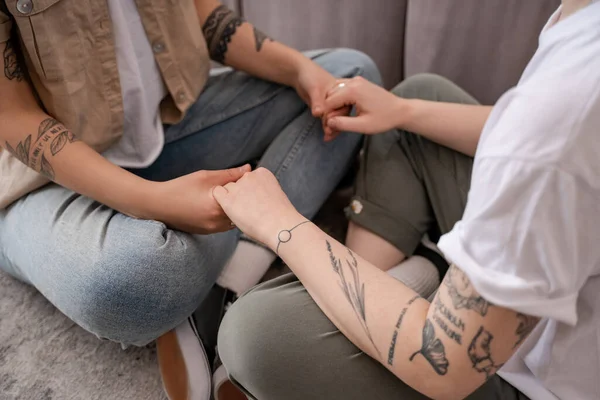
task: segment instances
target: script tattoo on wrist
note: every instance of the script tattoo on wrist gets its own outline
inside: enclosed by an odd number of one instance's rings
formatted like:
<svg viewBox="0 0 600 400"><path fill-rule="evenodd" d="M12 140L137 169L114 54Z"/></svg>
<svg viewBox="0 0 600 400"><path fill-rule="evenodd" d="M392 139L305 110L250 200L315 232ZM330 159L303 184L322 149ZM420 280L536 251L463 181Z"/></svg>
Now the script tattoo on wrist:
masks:
<svg viewBox="0 0 600 400"><path fill-rule="evenodd" d="M224 63L225 57L228 50L228 46L237 30L237 28L245 22L244 19L238 16L225 5L221 5L212 12L207 19L202 28L205 39L208 45L209 53L212 59L220 63Z"/></svg>
<svg viewBox="0 0 600 400"><path fill-rule="evenodd" d="M407 304L402 310L395 326L395 329L393 333L391 343L388 352L388 365L392 366L393 364L395 353L397 339L399 331L403 321L405 315L409 307L417 300L421 298L418 294L409 300Z"/></svg>
<svg viewBox="0 0 600 400"><path fill-rule="evenodd" d="M329 256L331 265L333 270L338 276L340 280L339 285L347 301L353 310L372 346L381 358L381 354L375 344L370 331L367 320L366 303L366 297L365 286L360 277L358 265L358 261L351 250L347 249L348 253L344 259L345 263L342 262L342 258L335 255L333 248L330 242L326 239L326 246ZM351 278L347 278L344 269L344 264L351 274Z"/></svg>
<svg viewBox="0 0 600 400"><path fill-rule="evenodd" d="M77 141L73 133L67 129L59 122L52 118L46 118L39 126L37 136L32 145L32 134L28 135L25 140L21 141L14 147L9 144L7 140L4 147L16 158L24 164L41 173L51 180L55 180L55 173L50 161L46 155L48 148L52 157L56 156L64 149L67 144Z"/></svg>

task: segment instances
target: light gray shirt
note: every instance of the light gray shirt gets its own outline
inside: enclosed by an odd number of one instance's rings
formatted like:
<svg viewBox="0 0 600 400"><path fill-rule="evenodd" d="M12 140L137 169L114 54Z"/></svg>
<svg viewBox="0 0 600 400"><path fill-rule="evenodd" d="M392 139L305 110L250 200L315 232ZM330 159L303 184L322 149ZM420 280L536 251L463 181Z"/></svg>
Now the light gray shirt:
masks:
<svg viewBox="0 0 600 400"><path fill-rule="evenodd" d="M124 131L121 140L102 154L110 161L122 167L135 168L147 167L154 162L162 150L164 143L164 131L159 112L159 104L168 93L155 60L153 51L144 29L137 7L134 0L107 0L113 25L113 30L124 109Z"/></svg>

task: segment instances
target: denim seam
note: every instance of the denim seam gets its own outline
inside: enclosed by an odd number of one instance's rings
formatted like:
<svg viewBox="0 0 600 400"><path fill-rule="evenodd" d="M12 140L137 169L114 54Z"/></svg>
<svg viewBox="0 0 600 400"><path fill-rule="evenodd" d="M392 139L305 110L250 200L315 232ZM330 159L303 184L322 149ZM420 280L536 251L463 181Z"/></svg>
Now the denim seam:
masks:
<svg viewBox="0 0 600 400"><path fill-rule="evenodd" d="M281 173L286 171L294 160L296 156L299 152L305 141L309 133L318 121L319 120L315 119L310 123L306 127L298 137L292 148L288 153L285 159L281 163L278 167L274 175L279 179Z"/></svg>

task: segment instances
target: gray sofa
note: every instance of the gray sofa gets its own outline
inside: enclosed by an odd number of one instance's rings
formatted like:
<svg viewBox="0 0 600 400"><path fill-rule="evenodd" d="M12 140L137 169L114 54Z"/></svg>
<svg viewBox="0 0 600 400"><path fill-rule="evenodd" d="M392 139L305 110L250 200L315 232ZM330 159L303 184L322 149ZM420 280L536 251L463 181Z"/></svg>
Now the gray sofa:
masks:
<svg viewBox="0 0 600 400"><path fill-rule="evenodd" d="M357 48L372 56L381 68L387 88L393 86L407 76L420 72L435 72L446 76L460 84L483 103L492 104L507 89L515 84L527 61L535 50L539 31L553 10L558 6L558 0L253 0L228 0L229 4L274 38L303 50L307 49L343 46ZM90 399L163 399L153 348L121 350L119 345L98 340L69 321L32 289L0 273L0 399Z"/></svg>
<svg viewBox="0 0 600 400"><path fill-rule="evenodd" d="M503 92L515 84L537 46L538 34L552 12L561 4L559 0L319 0L232 0L245 16L263 30L282 42L303 50L324 47L352 47L363 51L371 56L380 67L387 87L392 87L405 77L420 72L436 72L458 83L483 103L493 104Z"/></svg>

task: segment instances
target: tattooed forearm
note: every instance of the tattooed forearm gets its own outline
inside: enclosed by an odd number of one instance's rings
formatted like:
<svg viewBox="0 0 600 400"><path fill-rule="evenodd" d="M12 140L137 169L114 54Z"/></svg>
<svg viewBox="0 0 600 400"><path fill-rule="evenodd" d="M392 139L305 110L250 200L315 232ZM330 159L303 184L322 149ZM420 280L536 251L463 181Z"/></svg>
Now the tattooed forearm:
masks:
<svg viewBox="0 0 600 400"><path fill-rule="evenodd" d="M4 76L10 80L16 80L18 83L24 79L24 73L19 62L15 48L11 40L7 41L3 52L4 68Z"/></svg>
<svg viewBox="0 0 600 400"><path fill-rule="evenodd" d="M468 349L468 354L474 369L479 372L486 374L486 379L488 379L496 373L503 365L503 364L496 365L491 354L491 343L494 337L490 332L486 330L481 326L471 343Z"/></svg>
<svg viewBox="0 0 600 400"><path fill-rule="evenodd" d="M273 41L275 41L274 40L259 30L255 27L254 26L254 31L256 50L258 52L260 52L262 48L264 43L266 40Z"/></svg>
<svg viewBox="0 0 600 400"><path fill-rule="evenodd" d="M29 167L41 173L51 180L55 180L55 175L54 170L48 158L50 155L53 157L59 154L65 147L68 143L72 143L76 140L75 136L60 123L51 117L41 122L39 126L36 140L32 143L32 135L28 135L26 139L20 142L14 147L7 142L5 144L5 148L16 158ZM47 158L46 153L48 149L50 153Z"/></svg>
<svg viewBox="0 0 600 400"><path fill-rule="evenodd" d="M38 129L38 133L36 141L37 141L46 133L56 126L60 124L58 121L53 118L47 118L46 120L42 121Z"/></svg>
<svg viewBox="0 0 600 400"><path fill-rule="evenodd" d="M49 162L43 154L41 160L40 173L42 174L48 178L48 179L53 181L55 179L55 175L54 170Z"/></svg>
<svg viewBox="0 0 600 400"><path fill-rule="evenodd" d="M486 315L491 304L478 294L472 286L469 279L460 269L453 265L452 265L448 271L446 277L444 278L444 282L448 289L448 293L451 298L454 305L455 309L468 309L476 312L482 316Z"/></svg>
<svg viewBox="0 0 600 400"><path fill-rule="evenodd" d="M465 323L460 318L453 314L447 306L440 300L439 296L437 296L435 302L435 310L445 317L449 322L457 328L464 332L465 329Z"/></svg>
<svg viewBox="0 0 600 400"><path fill-rule="evenodd" d="M446 322L446 321L437 314L433 314L433 319L436 323L448 337L460 345L462 344L462 334L459 333L452 329Z"/></svg>
<svg viewBox="0 0 600 400"><path fill-rule="evenodd" d="M515 344L513 348L517 347L525 340L535 327L539 321L539 318L529 316L524 314L518 313L517 316L519 323L515 333L519 337Z"/></svg>
<svg viewBox="0 0 600 400"><path fill-rule="evenodd" d="M458 332L457 330L464 332L465 328L465 324L460 318L453 314L451 310L440 300L439 296L437 296L434 305L434 312L433 319L449 338L453 340L458 344L462 344L462 333Z"/></svg>
<svg viewBox="0 0 600 400"><path fill-rule="evenodd" d="M416 356L420 354L428 361L438 375L443 376L448 372L449 362L446 357L445 349L444 345L440 339L436 338L434 326L429 319L426 319L422 335L422 345L421 349L413 354L409 359L409 361L413 361Z"/></svg>
<svg viewBox="0 0 600 400"><path fill-rule="evenodd" d="M231 41L233 36L236 32L238 27L244 23L244 20L238 16L225 5L221 5L212 12L207 19L202 28L208 47L211 58L219 63L223 63L228 49L228 45Z"/></svg>
<svg viewBox="0 0 600 400"><path fill-rule="evenodd" d="M340 280L339 285L347 300L354 311L365 333L376 351L380 354L378 349L374 342L367 322L365 285L361 282L358 267L358 262L352 251L348 249L348 257L344 260L348 269L352 275L351 280L346 278L343 264L341 258L336 257L329 241L326 241L326 245L332 267L335 273L339 276Z"/></svg>
<svg viewBox="0 0 600 400"><path fill-rule="evenodd" d="M399 331L405 315L410 305L412 305L417 299L422 298L418 295L414 296L407 304L407 306L403 308L400 314L398 321L397 321L388 352L388 363L390 366L393 365L394 357L395 353L396 343Z"/></svg>
<svg viewBox="0 0 600 400"><path fill-rule="evenodd" d="M14 149L7 141L5 145L6 150L10 152L13 156L23 163L29 166L29 156L31 144L31 134L23 141L19 142Z"/></svg>

